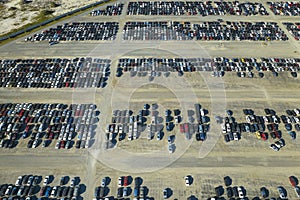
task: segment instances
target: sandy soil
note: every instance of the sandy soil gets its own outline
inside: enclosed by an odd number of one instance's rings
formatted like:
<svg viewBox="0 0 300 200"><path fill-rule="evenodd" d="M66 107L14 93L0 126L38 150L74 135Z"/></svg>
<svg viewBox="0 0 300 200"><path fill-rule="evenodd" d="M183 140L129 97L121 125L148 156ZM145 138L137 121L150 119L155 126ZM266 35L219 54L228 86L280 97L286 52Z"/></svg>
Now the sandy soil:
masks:
<svg viewBox="0 0 300 200"><path fill-rule="evenodd" d="M194 141L185 149L178 148L174 154L168 154L166 137L161 141L148 141L143 138L133 141L122 141L113 149L107 151L96 148L86 150L55 151L54 147L46 150L40 147L36 149L26 149L26 141L21 141L18 149L0 149L0 183L14 183L18 175L31 173L43 175L54 174L57 179L60 175L80 176L87 187L83 195L84 199L93 199L94 186L99 186L103 177L107 176L111 177L109 196L117 194L117 177L128 175L134 177L139 176L143 178L143 185L149 187L149 196L159 200L163 198L162 189L169 187L174 191L171 199L186 199L189 195L194 195L200 200L214 196L214 188L223 184L223 177L227 175L233 179L233 186L242 186L246 188L249 199L259 195L259 188L265 185L270 191L270 197L279 197L276 187L282 185L287 189L289 199L296 200L296 195L288 180L290 174L300 178L299 165L300 158L299 139L292 141L284 130L284 137L287 145L279 152L274 152L268 147L274 140L263 141L257 140L253 134L243 134L240 141L225 143L222 137L216 139L214 148L204 158L200 157L199 150L204 144ZM234 112L234 116L239 122L246 121L241 109L252 108L258 114L263 114L263 108L268 107L275 109L279 115L284 114L284 110L299 107L300 91L299 79L292 79L289 73L281 73L278 78L273 78L271 73L266 73L264 79L257 78L257 73L253 79L240 79L233 73L228 73L220 80L224 83L225 89L221 90L218 85L209 92L205 81L209 79L210 75L197 73L186 74L181 79L174 74L167 79L155 78L157 82L162 81L175 87L154 87L149 83L147 78L130 78L128 73L119 78L115 78L117 61L121 57L153 57L162 56L199 57L206 53L211 56L242 57L299 57L300 44L291 38L288 42L271 42L265 46L258 42L224 42L222 46L217 42L173 41L122 41L120 31L115 41L87 42L66 42L50 48L48 42L34 43L24 43L24 37L0 47L0 58L69 57L83 57L88 56L112 59L111 74L106 88L85 92L65 89L59 90L0 88L0 103L15 102L61 102L65 103L84 102L96 103L101 112L97 135L99 139L97 144L103 143L101 136L111 118L112 110L131 108L136 111L145 103L157 102L164 106L172 105L177 108L178 97L176 99L170 89L176 90L176 95L192 105L197 102L211 111L211 94L225 93L226 101L226 106L222 107L223 111L230 109ZM160 17L138 17L126 16L124 12L121 16L105 18L105 21L119 20L121 28L125 21L136 20L156 20ZM246 20L255 21L260 20L280 22L291 19L271 16L263 18L251 17ZM85 13L69 20L87 21L92 20L104 20L99 16L94 18ZM175 88L184 81L188 82L197 99L188 99L189 91L187 87L181 88ZM189 187L184 186L184 176L189 174L194 177L194 183ZM169 161L169 165L155 170L153 166L158 166L165 161ZM176 18L176 20L197 21L201 20L197 16L187 19ZM140 170L135 165L144 160L144 171ZM225 16L224 20L238 20L232 16ZM184 144L184 139L178 138L176 145ZM160 151L166 159L164 160L154 152ZM202 20L209 20L216 19L216 17L208 17ZM209 138L215 134L212 130L209 134ZM217 97L215 103L222 105ZM187 116L183 110L184 123ZM129 153L122 157L121 151ZM137 155L134 161L130 155ZM164 20L175 19L171 16ZM145 159L138 157L139 152Z"/></svg>
<svg viewBox="0 0 300 200"><path fill-rule="evenodd" d="M84 0L80 1L66 0L51 0L47 1L41 0L34 0L30 3L24 4L22 0L8 0L8 2L3 4L0 3L0 18L1 22L0 27L0 35L10 32L11 30L19 28L27 24L35 21L41 12L45 10L49 10L54 11L52 16L57 16L83 6L93 3L97 2L97 0Z"/></svg>

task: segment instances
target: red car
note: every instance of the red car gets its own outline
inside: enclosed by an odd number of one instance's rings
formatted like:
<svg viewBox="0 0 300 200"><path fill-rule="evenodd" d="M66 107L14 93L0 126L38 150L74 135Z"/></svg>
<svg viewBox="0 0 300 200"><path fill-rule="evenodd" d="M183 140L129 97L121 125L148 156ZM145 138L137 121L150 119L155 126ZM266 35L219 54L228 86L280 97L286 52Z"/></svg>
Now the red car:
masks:
<svg viewBox="0 0 300 200"><path fill-rule="evenodd" d="M184 126L184 130L185 132L189 132L189 127L188 123L185 123Z"/></svg>
<svg viewBox="0 0 300 200"><path fill-rule="evenodd" d="M184 133L184 125L182 124L180 124L180 132L183 133Z"/></svg>
<svg viewBox="0 0 300 200"><path fill-rule="evenodd" d="M296 177L292 176L290 176L289 179L290 182L293 187L295 187L298 183L298 181Z"/></svg>
<svg viewBox="0 0 300 200"><path fill-rule="evenodd" d="M127 186L128 184L128 176L126 176L124 177L123 186Z"/></svg>
<svg viewBox="0 0 300 200"><path fill-rule="evenodd" d="M264 140L264 141L268 139L267 133L261 133L261 139Z"/></svg>
<svg viewBox="0 0 300 200"><path fill-rule="evenodd" d="M54 137L54 136L53 132L50 132L49 139L53 139Z"/></svg>
<svg viewBox="0 0 300 200"><path fill-rule="evenodd" d="M61 141L60 146L60 148L65 148L65 141Z"/></svg>
<svg viewBox="0 0 300 200"><path fill-rule="evenodd" d="M46 187L44 187L46 186L42 187L39 194L40 196L44 196L44 192Z"/></svg>
<svg viewBox="0 0 300 200"><path fill-rule="evenodd" d="M30 128L30 125L27 125L25 129L26 132L28 132Z"/></svg>

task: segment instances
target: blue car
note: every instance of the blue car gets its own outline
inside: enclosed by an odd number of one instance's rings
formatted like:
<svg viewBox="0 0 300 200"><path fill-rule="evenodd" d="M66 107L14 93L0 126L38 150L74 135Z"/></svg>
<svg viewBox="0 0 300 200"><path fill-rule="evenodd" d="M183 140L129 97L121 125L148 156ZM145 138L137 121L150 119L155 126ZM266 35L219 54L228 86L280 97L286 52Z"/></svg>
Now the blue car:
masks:
<svg viewBox="0 0 300 200"><path fill-rule="evenodd" d="M47 188L45 192L45 197L49 197L50 196L51 188L52 187L47 187Z"/></svg>
<svg viewBox="0 0 300 200"><path fill-rule="evenodd" d="M22 136L24 140L27 136L27 132L24 132Z"/></svg>
<svg viewBox="0 0 300 200"><path fill-rule="evenodd" d="M296 132L294 131L290 131L289 134L294 141L296 138Z"/></svg>

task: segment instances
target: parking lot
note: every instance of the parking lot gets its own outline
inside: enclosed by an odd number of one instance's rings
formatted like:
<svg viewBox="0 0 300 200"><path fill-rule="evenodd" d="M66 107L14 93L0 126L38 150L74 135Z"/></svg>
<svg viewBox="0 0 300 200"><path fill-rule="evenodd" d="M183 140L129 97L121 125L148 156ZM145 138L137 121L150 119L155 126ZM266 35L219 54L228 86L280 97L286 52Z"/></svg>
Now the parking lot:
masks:
<svg viewBox="0 0 300 200"><path fill-rule="evenodd" d="M292 16L299 16L300 14L300 6L299 2L293 1L295 2L280 1L282 2L269 2L267 3L272 11L275 15Z"/></svg>
<svg viewBox="0 0 300 200"><path fill-rule="evenodd" d="M289 32L289 33L293 35L296 41L297 40L298 42L300 35L300 23L292 23L287 22L283 23L286 27Z"/></svg>
<svg viewBox="0 0 300 200"><path fill-rule="evenodd" d="M0 195L3 199L12 198L17 198L21 197L25 199L37 199L38 195L41 198L71 198L76 199L83 198L79 196L84 192L85 188L84 184L80 183L80 177L75 177L71 178L68 176L62 176L59 181L58 185L53 184L55 177L52 175L47 175L43 178L42 176L38 175L21 175L16 178L15 183L6 183L0 185Z"/></svg>
<svg viewBox="0 0 300 200"><path fill-rule="evenodd" d="M113 5L108 5L105 9L101 10L94 10L89 14L92 16L110 16L121 15L124 5L123 3L116 3Z"/></svg>
<svg viewBox="0 0 300 200"><path fill-rule="evenodd" d="M26 38L25 41L29 41L33 42L38 41L71 41L100 40L114 40L118 31L119 27L117 22L73 22L71 23L66 23L62 25L58 25L56 28L51 28L48 30L43 30L41 33L35 34Z"/></svg>
<svg viewBox="0 0 300 200"><path fill-rule="evenodd" d="M129 198L134 198L135 181L129 182L124 186L125 177L141 177L143 181L140 187L149 189L147 196L154 199L164 199L164 189L168 189L168 199L186 199L193 196L197 199L206 199L216 196L215 188L222 185L226 192L222 196L227 199L227 191L223 179L226 175L232 178L232 188L243 186L249 199L257 197L263 199L259 188L266 187L269 191L269 197L279 198L278 186L286 189L288 199L297 199L294 189L289 182L289 176L293 175L299 178L299 142L296 128L291 117L292 131L296 131L296 139L292 139L281 119L281 115L292 116L285 111L299 108L299 79L290 73L299 71L299 44L282 22L298 23L296 17L275 15L264 0L256 4L250 3L256 7L247 14L245 9L239 4L224 2L224 6L238 8L223 15L220 9L214 9L216 13L207 12L205 18L198 20L205 12L200 11L190 15L185 11L180 15L163 13L163 19L157 14L142 15L127 15L128 2L117 2L125 4L121 15L106 15L92 16L89 11L52 26L55 30L65 23L72 27L73 22L79 23L78 28L85 27L85 22L117 22L120 30L129 22L138 22L145 26L145 22L152 22L153 27L164 26L167 40L155 33L158 28L149 36L152 40L140 39L140 36L127 35L137 40L124 40L122 31L115 34L113 40L87 40L77 41L80 37L70 36L71 41L66 42L61 40L58 44L50 45L48 40L36 42L23 42L29 35L0 47L0 60L14 60L1 68L6 78L16 81L15 77L30 74L25 71L19 72L23 60L34 60L38 63L27 63L38 79L36 86L44 82L41 73L49 73L44 70L43 59L54 59L46 62L50 67L56 58L67 59L58 63L63 78L67 80L66 68L77 69L78 60L73 62L76 57L89 59L83 61L84 71L76 73L75 83L80 73L86 73L89 78L82 77L82 88L71 88L64 85L67 81L62 81L62 87L48 89L39 86L38 88L16 87L11 83L6 87L0 87L1 104L61 104L69 106L73 104L95 104L99 113L94 143L87 149L76 149L77 134L73 139L75 146L67 150L54 148L58 139L54 139L49 148L43 148L42 143L36 148L27 148L28 141L32 138L20 139L16 148L0 148L0 184L14 184L18 176L28 174L43 176L52 175L56 178L50 187L59 186L61 176L80 177L80 183L85 185L80 196L85 199L93 199L96 187L101 187L103 177L110 177L110 183L106 186L109 190L107 196L124 196L124 188L128 186ZM242 109L253 109L255 116L268 118L264 108L274 109L282 122L278 125L286 144L278 151L273 151L269 145L280 146L278 138L272 139L267 122L265 132L270 136L266 142L262 133L259 140L256 133L242 132L240 140L225 143L220 124L218 131L209 131L205 141L197 141L195 132L190 140L186 140L186 135L181 133L180 123L171 131L167 131L165 111L169 108L175 124L175 108L181 111L183 130L190 124L188 110L194 110L196 102L209 112L207 116L214 122L214 106L224 105L222 117L226 118L226 110L231 110L237 124L248 123ZM122 124L111 120L123 119L122 115L114 116L114 111L132 110L135 119L146 103L152 106L155 102L159 105L159 116L164 120L160 124L164 126L165 137L161 141L157 141L157 132L151 141L147 139L147 127L138 139L133 140L123 139L111 148L106 149L106 125L113 124ZM194 33L195 25L204 22L217 22L215 26L230 32L235 28L258 27L254 32L262 34L253 36L253 40L240 40L232 34L229 40L219 40L212 35L212 30L207 31L208 37L197 40L195 34L191 40L188 33ZM106 87L84 86L88 79L99 80L91 75L98 67L89 68L94 62L99 64L99 75L107 68ZM175 135L175 152L169 153L168 136ZM211 138L216 138L216 143L208 154L203 154L202 149L207 147ZM139 77L139 74L149 76L149 70L156 77L150 82ZM180 76L174 67L175 63L183 66L184 75ZM224 71L226 76L214 77L210 70ZM191 175L194 181L190 186L186 186L185 177ZM248 76L248 71L253 72L254 78L238 78L237 74ZM188 87L175 88L188 81ZM148 125L151 121L151 114L145 117ZM118 68L122 68L122 75L117 78ZM133 33L140 33L141 30L127 29ZM216 8L217 4L212 2L206 5ZM40 64L42 72L33 70ZM199 73L188 73L195 67ZM48 36L55 40L55 31ZM165 68L171 72L165 77L164 72ZM260 3L266 9L259 12ZM106 5L94 9L106 10ZM190 99L191 92L195 94L196 99ZM119 186L119 177L122 177L123 185ZM187 107L182 106L178 99L185 103ZM225 104L221 94L226 94ZM259 71L265 75L260 79ZM42 31L37 31L34 35L39 35ZM173 58L183 59L174 62ZM259 29L267 28L265 33ZM156 22L168 22L161 25ZM171 26L170 22L179 22ZM210 58L205 61L198 58ZM208 88L208 82L214 86ZM14 74L13 79L7 74ZM12 72L4 72L8 68ZM71 186L69 181L65 187ZM271 31L278 32L275 36ZM274 71L278 73L275 79ZM217 94L214 99L211 94ZM82 38L89 36L82 34ZM100 58L99 62L93 58ZM222 17L223 21L217 21ZM177 31L182 28L183 32Z"/></svg>
<svg viewBox="0 0 300 200"><path fill-rule="evenodd" d="M74 88L86 88L95 87L102 88L106 86L106 82L108 78L108 74L110 70L110 59L90 58L77 58L79 57L71 59L61 58L26 59L19 59L15 60L11 59L5 59L0 61L0 87L34 88Z"/></svg>
<svg viewBox="0 0 300 200"><path fill-rule="evenodd" d="M207 2L193 1L188 2L182 1L155 1L151 2L143 1L139 1L135 2L129 2L127 13L127 15L199 15L203 16L214 15L243 15L247 16L256 15L268 15L268 13L261 3L255 2L256 3L246 2L241 2L237 1L233 2L217 2L205 1Z"/></svg>
<svg viewBox="0 0 300 200"><path fill-rule="evenodd" d="M94 141L96 125L97 120L96 115L99 115L99 111L96 111L96 105L81 104L77 105L75 104L71 105L61 104L34 104L30 103L16 104L8 104L0 104L1 109L0 138L1 138L0 147L5 148L13 148L17 147L19 143L27 143L27 148L37 148L41 145L44 149L55 144L55 149L69 149L74 147L78 148L87 148L91 147Z"/></svg>
<svg viewBox="0 0 300 200"><path fill-rule="evenodd" d="M297 72L300 70L299 65L300 60L297 58L236 58L216 57L214 58L121 58L118 63L118 67L116 71L116 76L121 77L125 73L130 73L131 77L137 76L142 77L148 76L150 81L155 77L159 77L161 76L168 77L171 72L177 72L178 76L184 75L184 73L197 72L212 72L211 75L217 77L221 77L225 75L225 72L237 72L238 77L260 78L264 78L264 72L269 71L273 72L274 77L278 77L278 73L290 72L292 77L297 78ZM256 75L253 75L255 71Z"/></svg>
<svg viewBox="0 0 300 200"><path fill-rule="evenodd" d="M265 115L256 115L254 110L250 109L243 109L246 121L240 122L235 121L234 115L231 111L227 111L227 117L225 117L224 122L221 127L224 135L224 141L227 143L231 141L238 141L244 137L244 135L249 134L258 139L259 140L266 141L266 143L273 151L278 151L284 148L290 140L291 141L296 140L298 133L299 135L300 127L299 123L300 121L299 117L300 113L300 110L296 108L286 110L286 114L279 115L274 109L264 108Z"/></svg>
<svg viewBox="0 0 300 200"><path fill-rule="evenodd" d="M197 40L233 40L270 41L277 40L284 41L289 40L287 36L279 27L276 22L232 22L228 21L224 22L215 21L193 22L195 23L188 22L168 21L157 21L153 22L152 21L148 22L126 22L123 31L123 39L126 40L191 40L195 38Z"/></svg>

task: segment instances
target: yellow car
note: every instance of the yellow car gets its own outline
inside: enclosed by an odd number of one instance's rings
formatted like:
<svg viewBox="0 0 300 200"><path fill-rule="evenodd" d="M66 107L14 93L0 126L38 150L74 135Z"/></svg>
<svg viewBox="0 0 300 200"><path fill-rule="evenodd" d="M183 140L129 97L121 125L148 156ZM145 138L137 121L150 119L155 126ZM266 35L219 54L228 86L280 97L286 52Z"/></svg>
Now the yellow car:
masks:
<svg viewBox="0 0 300 200"><path fill-rule="evenodd" d="M258 130L256 133L256 137L259 139L261 139L261 134Z"/></svg>

